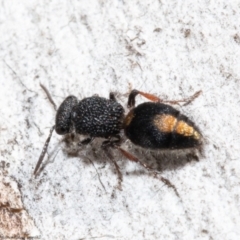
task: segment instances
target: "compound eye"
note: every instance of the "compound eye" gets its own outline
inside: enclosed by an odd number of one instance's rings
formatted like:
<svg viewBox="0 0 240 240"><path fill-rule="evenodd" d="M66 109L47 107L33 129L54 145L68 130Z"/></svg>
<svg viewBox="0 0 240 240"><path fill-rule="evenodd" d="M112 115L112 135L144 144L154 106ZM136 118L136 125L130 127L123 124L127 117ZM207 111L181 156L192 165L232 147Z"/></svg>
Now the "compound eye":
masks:
<svg viewBox="0 0 240 240"><path fill-rule="evenodd" d="M57 134L62 135L66 134L70 131L64 127L62 127L58 126L57 128L56 126L56 130Z"/></svg>
<svg viewBox="0 0 240 240"><path fill-rule="evenodd" d="M64 127L62 127L60 128L61 132L65 132L66 131Z"/></svg>

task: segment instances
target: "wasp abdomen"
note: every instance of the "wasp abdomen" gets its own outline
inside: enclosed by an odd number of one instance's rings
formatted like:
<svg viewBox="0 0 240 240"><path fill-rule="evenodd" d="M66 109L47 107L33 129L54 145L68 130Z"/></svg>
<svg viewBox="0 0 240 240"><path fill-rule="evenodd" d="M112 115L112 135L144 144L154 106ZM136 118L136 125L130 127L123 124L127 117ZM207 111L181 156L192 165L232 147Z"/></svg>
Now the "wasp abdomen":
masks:
<svg viewBox="0 0 240 240"><path fill-rule="evenodd" d="M177 110L169 105L158 103L147 102L137 106L129 112L125 119L124 124L125 133L128 138L135 144L145 148L156 149L176 149L193 148L201 144L201 134L197 127L187 117L182 114Z"/></svg>

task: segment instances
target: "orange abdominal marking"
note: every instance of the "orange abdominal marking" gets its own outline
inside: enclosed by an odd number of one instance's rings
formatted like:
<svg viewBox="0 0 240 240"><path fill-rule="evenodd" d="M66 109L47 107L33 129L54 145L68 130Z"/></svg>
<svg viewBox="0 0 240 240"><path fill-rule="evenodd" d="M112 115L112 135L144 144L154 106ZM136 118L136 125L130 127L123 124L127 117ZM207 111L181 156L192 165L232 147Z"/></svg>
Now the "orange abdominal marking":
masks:
<svg viewBox="0 0 240 240"><path fill-rule="evenodd" d="M154 119L154 124L161 132L165 132L170 133L175 131L178 134L188 137L192 137L197 140L200 139L200 134L191 126L186 122L182 121L178 121L177 118L174 117L170 115L165 115L165 114L163 115L156 115L156 117Z"/></svg>
<svg viewBox="0 0 240 240"><path fill-rule="evenodd" d="M200 139L200 134L193 128L195 127L189 126L186 122L182 121L179 121L177 124L176 128L176 132L179 134L183 135L187 137L192 137L197 140Z"/></svg>
<svg viewBox="0 0 240 240"><path fill-rule="evenodd" d="M182 121L179 121L177 124L176 128L176 132L181 135L187 136L188 137L193 136L194 131L193 127L189 126L186 122Z"/></svg>
<svg viewBox="0 0 240 240"><path fill-rule="evenodd" d="M174 117L170 115L166 115L164 114L162 115L156 115L156 117L154 119L154 125L162 132L172 132L174 129L177 122L177 119Z"/></svg>

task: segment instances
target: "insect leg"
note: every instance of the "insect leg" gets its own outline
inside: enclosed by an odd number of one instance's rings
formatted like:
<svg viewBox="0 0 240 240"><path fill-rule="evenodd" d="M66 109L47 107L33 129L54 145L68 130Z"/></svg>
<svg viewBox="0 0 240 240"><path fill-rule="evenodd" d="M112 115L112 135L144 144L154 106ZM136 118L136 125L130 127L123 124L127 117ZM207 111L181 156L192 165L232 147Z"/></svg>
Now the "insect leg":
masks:
<svg viewBox="0 0 240 240"><path fill-rule="evenodd" d="M160 102L161 100L161 99L154 95L147 93L142 92L135 89L134 90L133 89L129 95L128 100L128 105L127 103L128 108L131 108L135 106L135 99L138 94L139 94L150 100L154 102Z"/></svg>
<svg viewBox="0 0 240 240"><path fill-rule="evenodd" d="M172 104L178 104L184 102L184 106L188 105L190 103L199 96L202 92L201 90L196 92L191 96L180 100L175 100L169 101L165 100L161 102Z"/></svg>
<svg viewBox="0 0 240 240"><path fill-rule="evenodd" d="M149 171L149 174L152 174L154 178L155 178L162 182L169 187L173 189L177 196L179 197L179 194L176 188L169 180L165 178L160 175L159 176L159 172L153 169L149 166L147 164L143 163L137 158L128 152L119 147L117 147L120 152L127 158L131 161L137 162L138 163Z"/></svg>
<svg viewBox="0 0 240 240"><path fill-rule="evenodd" d="M155 170L153 169L148 165L142 162L136 157L130 153L120 147L116 146L116 147L125 157L131 161L136 162L138 163L149 171L150 170Z"/></svg>
<svg viewBox="0 0 240 240"><path fill-rule="evenodd" d="M187 98L179 100L173 100L169 101L167 100L163 100L156 96L152 94L147 93L136 90L132 90L129 96L128 101L128 108L134 107L135 105L135 97L139 94L150 100L154 102L160 102L172 104L178 104L182 102L185 102L184 106L185 105L186 105L193 101L196 98L202 93L202 90L198 91L191 96Z"/></svg>
<svg viewBox="0 0 240 240"><path fill-rule="evenodd" d="M117 102L116 98L113 92L110 92L109 97L109 99L114 101Z"/></svg>

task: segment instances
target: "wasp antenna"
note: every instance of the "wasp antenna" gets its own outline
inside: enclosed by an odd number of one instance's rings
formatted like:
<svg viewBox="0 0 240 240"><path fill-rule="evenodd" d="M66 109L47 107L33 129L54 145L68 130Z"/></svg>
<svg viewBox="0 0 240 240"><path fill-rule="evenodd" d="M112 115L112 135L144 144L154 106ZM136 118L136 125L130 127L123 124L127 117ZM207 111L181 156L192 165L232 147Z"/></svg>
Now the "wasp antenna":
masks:
<svg viewBox="0 0 240 240"><path fill-rule="evenodd" d="M50 140L54 129L55 129L55 124L50 130L49 136L48 137L45 143L40 156L36 166L33 174L35 175L36 178L36 175L41 164L45 156Z"/></svg>
<svg viewBox="0 0 240 240"><path fill-rule="evenodd" d="M55 110L56 111L57 111L57 107L51 96L51 95L48 90L44 85L40 83L40 87L43 89L46 94L48 99L53 106Z"/></svg>

